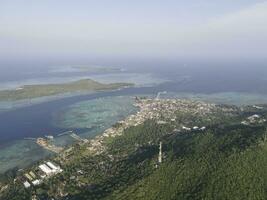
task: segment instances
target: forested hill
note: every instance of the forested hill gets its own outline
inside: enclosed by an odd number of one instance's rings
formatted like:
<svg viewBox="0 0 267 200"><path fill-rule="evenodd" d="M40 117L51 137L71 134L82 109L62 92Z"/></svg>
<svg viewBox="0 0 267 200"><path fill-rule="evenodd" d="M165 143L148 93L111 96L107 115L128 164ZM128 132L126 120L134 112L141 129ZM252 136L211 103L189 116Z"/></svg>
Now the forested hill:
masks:
<svg viewBox="0 0 267 200"><path fill-rule="evenodd" d="M115 155L126 154L124 158L113 164L111 168L111 175L98 184L73 196L73 199L150 199L171 200L184 199L267 199L266 191L267 169L267 154L266 123L259 123L255 122L249 125L240 124L240 120L245 119L254 113L249 107L242 112L233 117L228 118L223 115L216 120L204 131L193 131L171 132L172 128L171 125L159 125L151 120L142 125L128 129L124 135L114 139L110 145L110 150ZM157 168L158 148L158 143L160 140L163 144L163 162ZM265 111L261 111L261 117L266 116ZM184 116L180 118L182 121L186 118L191 116ZM196 123L197 119L192 119L191 124ZM199 117L199 121L204 120Z"/></svg>
<svg viewBox="0 0 267 200"><path fill-rule="evenodd" d="M164 155L163 163L157 169L153 168L154 162L150 163L149 170L139 179L121 190L116 190L106 197L106 199L167 199L165 200L175 199L266 199L267 153L266 128L262 126L252 128L239 126L227 126L222 128L210 128L203 133L181 134L173 134L162 138ZM151 147L140 153L142 155L146 152L153 152L156 157L157 154L156 147ZM138 177L143 170L137 169L134 174ZM138 163L143 165L143 162L150 162L145 159ZM126 186L128 181L125 181Z"/></svg>
<svg viewBox="0 0 267 200"><path fill-rule="evenodd" d="M34 193L40 199L55 199L88 200L92 199L121 200L131 199L149 200L204 199L221 199L225 200L240 199L267 199L266 189L267 173L267 139L266 124L267 111L266 107L255 108L250 106L241 108L225 106L218 106L215 111L206 116L198 116L193 112L176 112L176 120L168 123L160 123L156 120L147 120L142 124L127 128L122 135L105 140L106 152L96 155L92 155L88 153L86 145L76 145L71 159L62 166L65 172L50 179L37 188L27 190L15 184L9 188L9 195L5 192L5 199L30 199ZM180 129L178 125L182 123L190 127L206 124L205 129ZM159 147L161 141L163 157L162 163L158 163ZM84 172L77 174L77 170Z"/></svg>

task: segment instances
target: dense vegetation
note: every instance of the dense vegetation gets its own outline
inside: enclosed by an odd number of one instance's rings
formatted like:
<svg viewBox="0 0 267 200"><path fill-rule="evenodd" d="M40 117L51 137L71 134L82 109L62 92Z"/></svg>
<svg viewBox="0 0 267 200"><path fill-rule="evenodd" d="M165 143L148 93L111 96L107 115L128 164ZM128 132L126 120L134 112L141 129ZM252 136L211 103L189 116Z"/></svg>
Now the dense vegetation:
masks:
<svg viewBox="0 0 267 200"><path fill-rule="evenodd" d="M17 184L12 185L8 191L3 195L1 199L30 199L31 193L36 193L40 200L52 198L61 199L59 194L66 194L62 199L87 199L149 199L171 200L180 199L267 199L267 140L266 123L247 125L241 125L240 121L256 112L247 108L235 116L227 117L217 113L204 131L173 131L176 124L186 120L188 124L203 123L205 119L191 117L177 112L177 119L176 123L160 124L152 120L146 121L144 124L128 128L123 135L106 140L107 152L99 155L91 155L83 145L75 145L73 158L64 165L64 173L50 179L44 184L33 190L26 190ZM163 150L164 158L161 164L157 163L159 141L163 141ZM266 116L266 111L259 111L262 116Z"/></svg>
<svg viewBox="0 0 267 200"><path fill-rule="evenodd" d="M266 175L267 153L267 147L265 139L265 127L259 127L247 128L236 126L218 129L210 129L204 133L171 135L164 138L164 150L166 157L163 164L161 164L158 170L155 170L148 176L127 187L127 189L119 192L114 192L106 199L266 199L265 192Z"/></svg>
<svg viewBox="0 0 267 200"><path fill-rule="evenodd" d="M82 190L78 195L74 195L74 199L97 199L101 197L105 199L214 199L266 199L265 186L267 175L267 156L266 129L264 126L255 127L233 126L228 126L219 128L213 127L204 132L187 133L179 134L174 133L160 138L163 142L165 159L158 169L155 168L157 155L157 146L153 145L144 145L146 138L141 137L141 133L150 137L153 132L159 136L167 130L161 131L163 127L158 127L153 124L147 124L129 131L131 137L124 136L116 140L112 145L114 151L119 152L131 152L127 159L119 162L114 170L108 172L115 175L108 179L110 180L105 180L93 190ZM132 152L130 146L139 140L142 146Z"/></svg>

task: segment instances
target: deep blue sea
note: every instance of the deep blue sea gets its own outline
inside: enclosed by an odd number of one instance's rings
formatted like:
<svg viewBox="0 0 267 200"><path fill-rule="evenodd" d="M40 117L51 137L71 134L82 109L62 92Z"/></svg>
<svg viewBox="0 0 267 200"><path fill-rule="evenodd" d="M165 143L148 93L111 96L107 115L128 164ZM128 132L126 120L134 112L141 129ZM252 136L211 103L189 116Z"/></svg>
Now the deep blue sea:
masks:
<svg viewBox="0 0 267 200"><path fill-rule="evenodd" d="M232 64L222 64L210 63L208 64L202 63L199 67L198 64L168 63L133 63L128 66L122 65L124 71L120 71L113 73L91 72L86 72L73 69L69 66L51 65L47 67L42 66L34 67L34 64L29 64L22 67L14 64L10 67L7 63L0 74L0 87L18 87L25 84L31 84L53 82L61 82L90 77L100 80L108 80L108 82L131 81L137 83L141 83L135 88L130 88L112 92L104 92L80 96L68 97L38 104L0 113L0 145L6 142L27 137L40 136L52 132L58 132L63 130L51 125L52 115L74 103L90 99L93 99L105 96L133 95L140 94L152 94L156 95L158 91L166 91L172 93L211 94L233 92L260 95L267 95L267 67L260 65L259 67L250 65L246 63L242 65L233 63ZM117 67L119 65L110 65ZM146 74L150 76L143 76Z"/></svg>
<svg viewBox="0 0 267 200"><path fill-rule="evenodd" d="M37 137L47 135L55 135L69 130L69 127L58 126L55 122L55 116L59 116L73 106L80 102L108 97L144 95L152 95L156 96L158 92L167 91L167 95L183 98L190 98L204 100L219 103L250 104L267 103L267 67L261 64L249 63L242 64L238 63L219 64L213 63L205 64L207 63L151 63L136 63L126 64L114 63L110 66L120 67L124 70L113 72L88 72L73 70L70 66L50 65L48 67L40 66L35 68L33 63L23 67L15 65L5 65L1 68L0 79L0 89L15 88L27 84L39 84L59 82L66 82L72 80L77 80L83 78L90 78L105 82L134 82L137 87L113 91L57 98L47 101L43 101L25 106L16 107L0 112L0 165L2 164L2 169L0 168L0 173L15 167L23 167L30 163L42 158L48 153L38 151L39 156L34 157L34 153L39 148L31 144L31 148L27 150L29 144L21 143L25 138L32 137ZM76 127L72 128L79 134L95 128L93 127L81 128ZM15 156L16 152L20 150L15 147L24 148L21 155ZM7 166L3 164L9 159L9 155L14 157ZM24 155L27 160L19 161ZM12 104L12 102L5 102L5 104ZM10 152L7 156L6 152ZM100 132L101 129L96 129Z"/></svg>

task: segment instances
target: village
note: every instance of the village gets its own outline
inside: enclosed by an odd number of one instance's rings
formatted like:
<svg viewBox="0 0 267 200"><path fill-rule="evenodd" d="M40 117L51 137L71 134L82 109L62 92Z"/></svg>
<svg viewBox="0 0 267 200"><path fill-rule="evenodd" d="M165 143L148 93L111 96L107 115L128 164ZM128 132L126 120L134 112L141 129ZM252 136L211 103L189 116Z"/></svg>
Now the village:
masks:
<svg viewBox="0 0 267 200"><path fill-rule="evenodd" d="M32 186L37 186L41 184L44 180L49 178L63 171L60 167L55 165L55 164L50 161L48 161L41 164L37 167L39 168L35 168L30 171L23 174L23 176L19 177L19 179L23 184L25 188L29 188Z"/></svg>
<svg viewBox="0 0 267 200"><path fill-rule="evenodd" d="M90 140L81 138L81 137L72 131L64 132L77 141L76 144L64 149L51 144L53 140L52 136L45 136L45 138L38 138L36 141L40 146L57 154L54 158L50 158L50 160L45 160L29 169L21 170L20 175L13 182L17 182L27 189L34 188L38 188L42 183L46 183L49 179L59 174L64 174L63 169L65 172L65 164L72 160L76 150L75 145L77 145L86 150L85 152L89 155L99 155L105 152L112 161L114 156L108 152L106 142L115 137L124 134L125 129L143 124L148 120L151 120L160 125L170 124L173 129L169 134L198 134L205 133L205 129L210 129L210 122L213 121L215 116L220 118L222 113L227 116L231 116L237 111L235 106L223 106L215 104L189 100L185 99L166 99L139 97L135 97L135 101L134 105L139 109L136 113L129 116L123 120L119 121L110 128L106 130L101 134ZM255 124L265 123L266 119L259 114L253 114L244 120L241 117L238 123L244 125L249 126ZM86 184L78 178L82 177L85 172L83 168L77 168L76 171L70 174L70 180L75 181L79 184ZM160 140L153 145L159 145L158 158L154 168L158 168L164 160L164 149L162 149L162 142ZM1 191L8 189L8 185L1 185ZM252 107L258 110L263 109L260 107ZM63 196L67 194L64 192L60 195ZM95 163L100 166L102 163ZM200 119L204 119L206 121L198 120Z"/></svg>
<svg viewBox="0 0 267 200"><path fill-rule="evenodd" d="M124 130L132 126L137 126L143 123L147 120L156 120L158 124L175 123L176 119L177 112L188 113L192 113L196 115L200 115L204 116L210 114L214 112L218 109L215 104L211 104L198 101L185 100L179 99L164 99L154 98L156 99L148 98L140 98L136 97L135 106L139 108L139 111L135 114L131 115L124 120L120 121L115 125L107 130L101 135L97 136L93 139L89 141L88 150L93 153L98 154L102 153L105 149L104 140L109 137L115 137L122 134ZM179 131L183 130L187 131L196 130L205 130L206 128L204 125L200 127L196 125L189 127L181 124L173 131Z"/></svg>
<svg viewBox="0 0 267 200"><path fill-rule="evenodd" d="M118 122L110 128L106 130L100 135L90 140L80 138L79 136L70 131L72 137L76 139L79 145L84 145L89 153L93 155L98 155L102 153L106 150L105 139L115 137L123 134L124 130L132 126L137 126L144 123L147 120L155 120L158 124L175 123L176 125L173 131L176 132L184 132L205 131L207 127L203 123L201 127L199 124L192 124L176 123L177 113L190 114L203 117L208 119L208 116L221 110L224 112L234 112L234 108L221 108L214 104L197 101L186 100L182 99L176 99L142 98L136 97L134 105L139 108L138 112L129 116L125 119ZM31 171L28 173L24 174L22 181L26 188L41 184L43 179L46 179L62 172L62 169L48 161L38 167L38 174L39 179L37 179L37 175ZM63 164L72 155L73 147L72 146L64 150L57 151L59 155L58 163ZM257 114L247 118L248 123L254 123L257 121L264 121ZM52 151L58 147L53 146L53 149L45 143L40 145ZM240 123L245 124L245 121Z"/></svg>

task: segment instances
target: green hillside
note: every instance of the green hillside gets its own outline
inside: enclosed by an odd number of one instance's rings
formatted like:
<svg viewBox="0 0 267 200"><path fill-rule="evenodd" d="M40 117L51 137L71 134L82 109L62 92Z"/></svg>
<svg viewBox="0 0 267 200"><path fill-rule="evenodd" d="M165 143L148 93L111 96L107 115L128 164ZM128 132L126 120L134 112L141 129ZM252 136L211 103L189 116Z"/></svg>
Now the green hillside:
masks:
<svg viewBox="0 0 267 200"><path fill-rule="evenodd" d="M128 129L124 135L116 138L109 145L109 151L114 155L121 155L126 154L124 158L113 164L109 177L105 176L94 189L81 191L78 195L74 195L73 199L96 199L100 198L107 199L164 199L168 200L173 199L266 199L266 189L265 185L267 176L267 151L266 128L266 124L256 124L249 126L240 125L240 120L253 112L248 109L229 119L222 113L216 113L218 116L205 131L187 132L182 133L172 132L173 124L163 125L159 125L153 121L148 121L142 125ZM158 152L158 142L163 141L163 147L164 159L162 164L156 168ZM197 121L190 115L185 116L190 123L194 123ZM199 122L205 120L198 117ZM181 121L185 120L184 115Z"/></svg>
<svg viewBox="0 0 267 200"><path fill-rule="evenodd" d="M93 190L82 190L78 195L74 195L73 199L96 199L100 198L107 199L167 199L165 200L175 199L266 199L267 157L267 151L266 130L265 126L249 127L230 125L222 128L212 127L205 132L189 134L173 134L160 138L163 142L164 159L162 164L157 168L155 168L158 150L157 146L144 146L132 152L128 145L136 140L126 136L116 139L115 143L121 144L112 149L115 151L127 151L131 152L127 158L117 163L113 167L111 171L114 175L108 178L105 177ZM155 133L160 136L165 130L164 128L146 124L145 126L138 127L130 131L138 133ZM136 138L142 136L136 133Z"/></svg>
<svg viewBox="0 0 267 200"><path fill-rule="evenodd" d="M265 138L266 131L265 127L255 127L251 128L237 127L228 127L221 129L210 129L204 133L188 135L172 135L164 138L164 152L166 157L158 169L154 170L151 168L152 172L148 175L135 183L122 190L113 192L107 199L167 199L165 200L175 199L266 199L266 189L265 185L267 176L267 144Z"/></svg>
<svg viewBox="0 0 267 200"><path fill-rule="evenodd" d="M248 107L243 108L231 107L231 112L227 111L228 107L222 106L208 116L199 116L194 112L176 113L176 122L161 124L154 120L148 120L138 126L132 126L124 131L124 135L106 139L105 143L107 150L103 153L94 156L88 152L86 145L75 145L70 159L62 165L64 172L50 179L39 187L27 190L17 184L11 185L9 190L1 198L6 199L30 199L32 194L36 194L39 199L64 199L79 200L102 199L111 200L118 199L122 200L131 199L159 200L194 199L221 199L225 200L242 199L267 199L267 189L266 185L267 175L267 141L266 122L259 119L248 125L240 123L256 112L262 118L266 117L267 109L258 110ZM177 130L178 125L183 122L189 125L207 123L208 125L205 130L195 130L189 131ZM163 162L158 164L159 141L163 143ZM82 170L82 174L77 173L77 169Z"/></svg>

